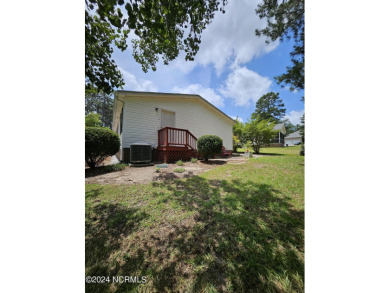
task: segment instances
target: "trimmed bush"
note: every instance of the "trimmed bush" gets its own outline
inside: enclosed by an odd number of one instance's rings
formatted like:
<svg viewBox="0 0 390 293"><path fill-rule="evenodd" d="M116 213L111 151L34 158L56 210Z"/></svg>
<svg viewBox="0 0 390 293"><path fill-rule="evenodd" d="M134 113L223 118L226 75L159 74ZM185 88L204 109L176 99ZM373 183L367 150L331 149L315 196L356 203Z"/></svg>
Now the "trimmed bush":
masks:
<svg viewBox="0 0 390 293"><path fill-rule="evenodd" d="M94 168L103 162L105 158L114 155L119 151L120 147L120 140L118 135L110 129L101 127L85 127L85 159L87 164L90 168Z"/></svg>
<svg viewBox="0 0 390 293"><path fill-rule="evenodd" d="M221 153L223 144L223 140L219 137L215 135L205 135L201 137L197 140L197 144L198 152L204 157L205 161L208 161L208 158L212 157L217 154Z"/></svg>
<svg viewBox="0 0 390 293"><path fill-rule="evenodd" d="M306 155L305 154L305 150L304 145L302 145L300 151L299 155L300 154L302 156Z"/></svg>

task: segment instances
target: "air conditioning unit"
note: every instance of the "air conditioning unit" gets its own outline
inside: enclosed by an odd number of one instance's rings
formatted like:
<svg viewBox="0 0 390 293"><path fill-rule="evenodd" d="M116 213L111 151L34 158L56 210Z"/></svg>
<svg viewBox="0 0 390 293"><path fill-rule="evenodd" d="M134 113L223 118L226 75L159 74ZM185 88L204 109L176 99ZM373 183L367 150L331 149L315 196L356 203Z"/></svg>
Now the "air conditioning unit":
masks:
<svg viewBox="0 0 390 293"><path fill-rule="evenodd" d="M151 162L152 158L152 149L151 144L143 143L135 143L130 145L130 163L142 163Z"/></svg>

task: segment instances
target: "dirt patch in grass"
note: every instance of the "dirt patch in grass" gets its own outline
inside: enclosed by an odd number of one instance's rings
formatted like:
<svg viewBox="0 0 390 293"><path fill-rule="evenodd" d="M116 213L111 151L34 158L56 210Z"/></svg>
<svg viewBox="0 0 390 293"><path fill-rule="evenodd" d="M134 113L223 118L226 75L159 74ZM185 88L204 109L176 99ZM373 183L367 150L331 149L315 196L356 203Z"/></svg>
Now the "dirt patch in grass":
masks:
<svg viewBox="0 0 390 293"><path fill-rule="evenodd" d="M208 162L200 161L195 162L197 163L185 162L182 167L186 171L182 173L177 173L173 170L177 168L177 164L167 164L169 168L160 168L159 172L156 172L156 166L136 167L126 167L124 170L110 173L102 174L98 172L95 174L86 169L86 178L85 180L87 184L144 184L155 181L168 180L187 178L198 175L222 165L227 164L244 164L248 159L234 157L233 158L219 159L210 159Z"/></svg>

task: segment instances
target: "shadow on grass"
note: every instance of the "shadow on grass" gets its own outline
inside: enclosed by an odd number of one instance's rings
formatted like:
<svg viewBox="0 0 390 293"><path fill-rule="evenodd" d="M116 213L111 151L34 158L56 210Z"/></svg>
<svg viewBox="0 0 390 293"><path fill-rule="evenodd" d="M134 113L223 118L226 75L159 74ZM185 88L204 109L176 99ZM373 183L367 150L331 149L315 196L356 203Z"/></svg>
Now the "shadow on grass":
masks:
<svg viewBox="0 0 390 293"><path fill-rule="evenodd" d="M265 153L261 152L258 154L266 156L284 156L284 154L276 153Z"/></svg>
<svg viewBox="0 0 390 293"><path fill-rule="evenodd" d="M202 164L211 165L223 165L227 163L226 161L217 159L209 159L209 161L201 160L198 161Z"/></svg>
<svg viewBox="0 0 390 293"><path fill-rule="evenodd" d="M86 168L85 171L85 178L94 177L99 175L108 174L106 173L116 172L124 170L127 166L127 165L123 163L120 163L118 164L109 165L105 166L101 166L93 168Z"/></svg>
<svg viewBox="0 0 390 293"><path fill-rule="evenodd" d="M110 259L113 253L120 250L122 239L136 230L140 221L149 218L147 214L135 208L126 207L116 203L101 202L98 195L101 195L101 188L86 192L86 198L95 198L94 205L86 206L85 237L85 254L86 276L113 276L112 272L118 269L118 264L113 269ZM109 283L86 283L86 292L108 292L110 284Z"/></svg>
<svg viewBox="0 0 390 293"><path fill-rule="evenodd" d="M115 292L129 292L139 286L139 292L180 292L184 291L197 292L303 292L304 274L303 252L304 246L304 212L295 210L288 200L270 185L257 183L250 181L233 180L229 182L224 180L208 180L196 175L186 180L180 180L151 183L157 189L169 190L168 193L153 191L153 197L162 203L169 201L181 206L182 210L192 212L193 217L187 221L179 221L168 229L148 236L144 241L143 248L139 248L134 255L110 271L105 265L109 256L114 254L119 248L116 235L122 234L127 235L137 228L137 223L148 216L135 209L112 206L102 206L94 208L100 214L101 228L97 231L89 231L93 234L98 233L94 238L92 247L87 246L92 252L85 265L97 275L114 275L122 270L131 276L136 272L149 276L150 281L148 289L136 284L119 284ZM104 292L108 288L97 287L86 292ZM123 224L109 224L117 221Z"/></svg>

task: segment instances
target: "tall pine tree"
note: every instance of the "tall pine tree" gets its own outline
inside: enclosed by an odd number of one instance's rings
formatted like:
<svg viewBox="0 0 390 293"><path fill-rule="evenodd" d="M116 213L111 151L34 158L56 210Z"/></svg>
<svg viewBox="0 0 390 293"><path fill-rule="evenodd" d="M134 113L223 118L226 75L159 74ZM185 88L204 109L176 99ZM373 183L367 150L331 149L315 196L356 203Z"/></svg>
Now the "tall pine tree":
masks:
<svg viewBox="0 0 390 293"><path fill-rule="evenodd" d="M279 96L279 93L270 92L262 96L257 102L255 111L252 115L253 118L257 118L260 120L265 120L269 119L277 123L281 122L281 118L285 115L286 109L284 108L284 104L282 100Z"/></svg>

